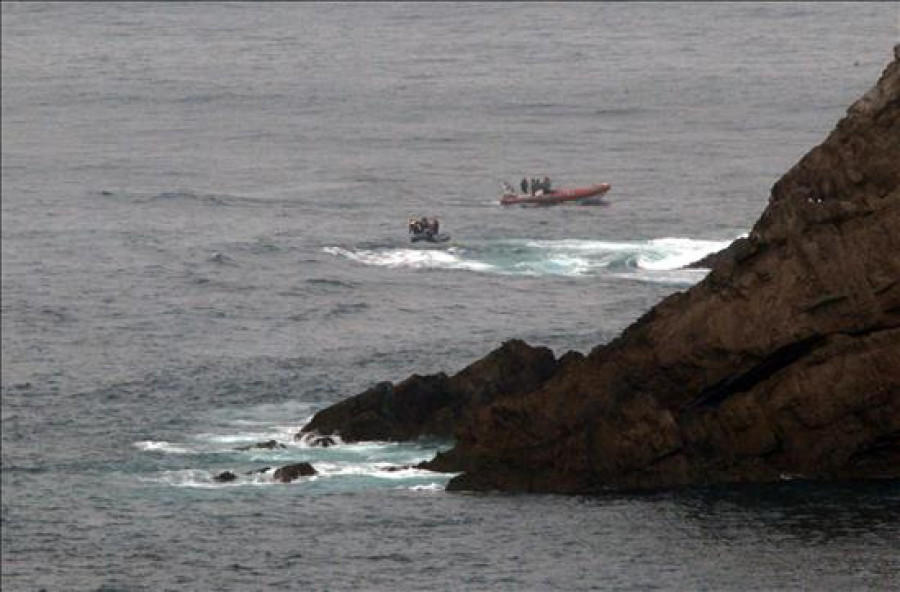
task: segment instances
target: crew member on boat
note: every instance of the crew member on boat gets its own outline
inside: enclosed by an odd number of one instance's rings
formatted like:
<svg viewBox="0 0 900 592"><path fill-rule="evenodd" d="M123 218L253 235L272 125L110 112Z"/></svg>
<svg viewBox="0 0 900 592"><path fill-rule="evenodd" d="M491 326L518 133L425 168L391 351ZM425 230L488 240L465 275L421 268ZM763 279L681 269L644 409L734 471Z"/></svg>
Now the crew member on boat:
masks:
<svg viewBox="0 0 900 592"><path fill-rule="evenodd" d="M410 218L408 222L409 233L414 235L425 234L431 236L438 235L440 226L439 220L435 217L430 219L426 216L424 216L419 219Z"/></svg>

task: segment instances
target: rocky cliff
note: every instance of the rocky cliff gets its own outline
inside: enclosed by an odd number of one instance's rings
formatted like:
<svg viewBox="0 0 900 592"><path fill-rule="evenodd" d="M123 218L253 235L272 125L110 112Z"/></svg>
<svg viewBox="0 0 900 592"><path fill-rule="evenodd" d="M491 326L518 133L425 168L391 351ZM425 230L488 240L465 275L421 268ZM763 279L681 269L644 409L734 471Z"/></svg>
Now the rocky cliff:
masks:
<svg viewBox="0 0 900 592"><path fill-rule="evenodd" d="M315 445L323 435L338 434L345 443L368 440L401 441L427 436L451 438L461 424L468 421L471 410L510 396L533 390L557 372L563 360L557 361L549 348L530 346L520 340L511 340L452 377L442 373L427 376L413 375L397 385L387 382L380 383L366 391L319 412L295 437ZM571 355L568 359L577 359L584 356Z"/></svg>
<svg viewBox="0 0 900 592"><path fill-rule="evenodd" d="M435 470L462 472L449 483L449 489L489 489L575 493L617 488L647 488L802 477L814 479L900 477L900 46L877 84L851 107L832 133L774 184L767 209L748 235L717 256L708 277L691 289L664 299L610 344L596 348L586 357L568 353L563 364L543 354L546 366L529 379L479 398L479 379L467 383L471 391L449 406L455 411L443 414L443 429L454 431L457 446L425 465ZM339 423L317 420L305 429L342 431ZM417 429L404 429L406 437L429 432L427 420ZM346 401L342 421L350 421L354 411ZM480 374L490 375L488 358L484 359ZM380 407L370 395L366 410ZM382 416L398 416L396 405Z"/></svg>

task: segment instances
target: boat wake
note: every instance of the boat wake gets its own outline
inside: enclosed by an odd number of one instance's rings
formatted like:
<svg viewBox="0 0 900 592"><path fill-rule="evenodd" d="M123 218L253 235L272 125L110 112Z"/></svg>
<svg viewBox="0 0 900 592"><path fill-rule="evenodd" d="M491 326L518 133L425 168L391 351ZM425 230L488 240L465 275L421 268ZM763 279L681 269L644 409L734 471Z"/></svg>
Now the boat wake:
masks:
<svg viewBox="0 0 900 592"><path fill-rule="evenodd" d="M688 265L728 246L731 241L716 241L685 238L661 238L642 241L604 241L573 239L559 240L534 240L516 239L475 242L438 249L394 248L360 248L329 246L323 249L326 253L366 265L398 269L425 269L458 270L512 275L583 277L605 276L652 282L692 284L702 279L709 271L705 269L683 269Z"/></svg>

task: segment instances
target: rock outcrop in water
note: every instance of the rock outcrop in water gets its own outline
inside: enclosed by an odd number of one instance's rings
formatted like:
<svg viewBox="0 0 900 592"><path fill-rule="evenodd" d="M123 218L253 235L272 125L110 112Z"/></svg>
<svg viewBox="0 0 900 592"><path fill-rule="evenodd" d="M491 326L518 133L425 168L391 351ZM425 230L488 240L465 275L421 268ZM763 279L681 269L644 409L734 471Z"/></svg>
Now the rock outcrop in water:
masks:
<svg viewBox="0 0 900 592"><path fill-rule="evenodd" d="M352 442L369 440L404 441L423 436L452 437L471 409L489 404L506 396L534 390L557 371L559 363L548 348L530 346L520 340L510 340L497 349L452 377L442 373L425 376L414 375L396 385L387 381L320 412L294 437L315 444L323 439L319 434L339 434L343 441Z"/></svg>
<svg viewBox="0 0 900 592"><path fill-rule="evenodd" d="M774 185L768 207L750 233L717 256L708 277L689 290L666 298L609 344L595 348L586 358L571 354L564 365L543 354L543 366L521 368L533 372L532 380L508 383L501 396L480 396L480 383L471 380L465 396L452 398L448 377L412 377L397 387L381 386L320 413L306 429L365 435L354 428L369 418L375 433L401 439L453 428L457 446L424 465L430 469L463 473L449 482L448 489L581 493L614 488L653 488L712 483L777 480L790 476L817 479L900 477L900 46L876 86L852 106L833 132ZM478 362L484 374L495 373L493 354Z"/></svg>
<svg viewBox="0 0 900 592"><path fill-rule="evenodd" d="M274 471L273 476L273 480L283 483L289 483L301 477L316 475L318 471L310 464L306 462L300 462L281 467Z"/></svg>

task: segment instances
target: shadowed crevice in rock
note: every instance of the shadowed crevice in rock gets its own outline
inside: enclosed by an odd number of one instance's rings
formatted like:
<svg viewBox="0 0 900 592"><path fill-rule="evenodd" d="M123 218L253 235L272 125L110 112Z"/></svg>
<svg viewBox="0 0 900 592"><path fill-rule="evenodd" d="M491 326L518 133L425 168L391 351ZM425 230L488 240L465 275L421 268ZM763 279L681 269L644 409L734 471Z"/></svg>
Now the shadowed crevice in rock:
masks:
<svg viewBox="0 0 900 592"><path fill-rule="evenodd" d="M777 350L762 360L748 371L728 378L721 383L703 390L698 397L687 404L684 409L688 410L699 407L709 407L716 406L729 397L735 394L748 391L760 382L769 378L780 370L792 364L811 353L824 341L824 337L816 335L807 339L789 344Z"/></svg>

